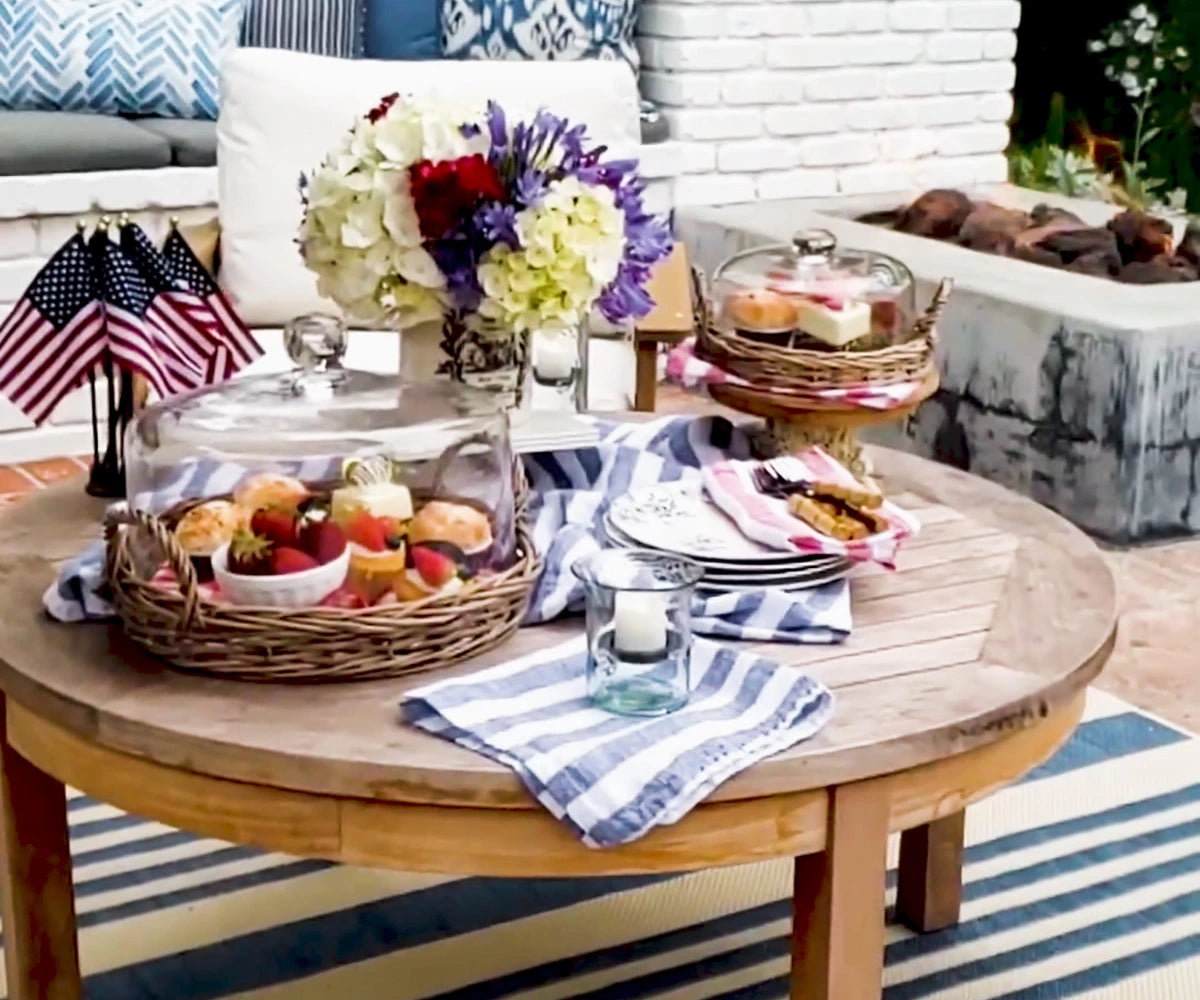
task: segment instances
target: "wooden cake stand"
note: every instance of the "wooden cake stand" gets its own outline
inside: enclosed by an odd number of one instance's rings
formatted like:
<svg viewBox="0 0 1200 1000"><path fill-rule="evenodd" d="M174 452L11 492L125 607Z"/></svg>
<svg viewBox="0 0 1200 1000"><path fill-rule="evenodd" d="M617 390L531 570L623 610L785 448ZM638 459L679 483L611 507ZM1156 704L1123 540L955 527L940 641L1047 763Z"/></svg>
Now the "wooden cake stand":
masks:
<svg viewBox="0 0 1200 1000"><path fill-rule="evenodd" d="M725 384L707 386L711 397L719 404L766 420L764 431L759 440L759 447L768 455L788 454L817 444L859 477L870 472L857 433L861 428L894 422L906 418L937 390L940 381L936 368L932 368L911 397L899 406L884 410L834 403L824 407L812 399L743 385Z"/></svg>

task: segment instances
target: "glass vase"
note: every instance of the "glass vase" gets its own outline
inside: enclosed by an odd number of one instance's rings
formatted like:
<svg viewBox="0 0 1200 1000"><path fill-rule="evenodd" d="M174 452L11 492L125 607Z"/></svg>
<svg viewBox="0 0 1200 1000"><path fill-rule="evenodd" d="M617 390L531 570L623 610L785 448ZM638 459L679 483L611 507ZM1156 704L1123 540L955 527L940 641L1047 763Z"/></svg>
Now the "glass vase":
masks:
<svg viewBox="0 0 1200 1000"><path fill-rule="evenodd" d="M401 379L411 382L423 382L438 378L446 378L485 392L503 409L525 409L532 405L532 373L530 363L530 336L468 324L457 314L450 314L439 324L420 324L401 333Z"/></svg>

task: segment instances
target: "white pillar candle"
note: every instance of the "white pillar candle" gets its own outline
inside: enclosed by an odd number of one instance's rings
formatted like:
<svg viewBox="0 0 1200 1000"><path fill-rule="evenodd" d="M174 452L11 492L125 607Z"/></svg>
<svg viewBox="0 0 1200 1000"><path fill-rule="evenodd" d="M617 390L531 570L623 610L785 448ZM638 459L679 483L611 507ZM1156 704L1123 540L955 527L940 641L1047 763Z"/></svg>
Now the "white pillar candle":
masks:
<svg viewBox="0 0 1200 1000"><path fill-rule="evenodd" d="M537 337L534 347L534 369L539 378L554 381L564 381L570 378L577 364L577 351L574 337L566 334L543 334Z"/></svg>
<svg viewBox="0 0 1200 1000"><path fill-rule="evenodd" d="M614 636L613 643L616 652L640 655L650 654L665 650L667 646L668 622L666 607L661 595L645 592L622 592L615 594L613 621Z"/></svg>

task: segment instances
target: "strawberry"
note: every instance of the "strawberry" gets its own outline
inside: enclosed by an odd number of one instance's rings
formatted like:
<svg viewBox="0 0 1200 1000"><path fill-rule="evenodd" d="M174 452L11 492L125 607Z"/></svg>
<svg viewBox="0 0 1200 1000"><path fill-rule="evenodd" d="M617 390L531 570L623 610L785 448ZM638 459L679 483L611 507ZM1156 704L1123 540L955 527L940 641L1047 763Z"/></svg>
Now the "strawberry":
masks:
<svg viewBox="0 0 1200 1000"><path fill-rule="evenodd" d="M388 550L386 529L381 520L365 510L360 510L353 517L346 526L345 532L348 540L370 551L381 552Z"/></svg>
<svg viewBox="0 0 1200 1000"><path fill-rule="evenodd" d="M269 540L250 531L240 530L233 535L228 552L228 568L231 573L243 575L267 575L270 571L270 557L272 546Z"/></svg>
<svg viewBox="0 0 1200 1000"><path fill-rule="evenodd" d="M363 609L366 605L362 598L351 590L345 587L340 587L328 596L321 602L321 606L350 610Z"/></svg>
<svg viewBox="0 0 1200 1000"><path fill-rule="evenodd" d="M266 539L276 546L292 546L296 544L298 528L298 521L295 511L276 506L257 509L250 519L250 531Z"/></svg>
<svg viewBox="0 0 1200 1000"><path fill-rule="evenodd" d="M299 548L315 558L322 565L333 561L342 555L347 543L345 534L335 522L327 521L311 521L302 523L298 536Z"/></svg>
<svg viewBox="0 0 1200 1000"><path fill-rule="evenodd" d="M425 583L436 589L443 587L452 579L458 575L459 568L455 562L442 552L428 546L418 544L411 547L410 551L413 567Z"/></svg>
<svg viewBox="0 0 1200 1000"><path fill-rule="evenodd" d="M284 575L302 572L316 568L320 565L316 558L298 549L286 546L280 546L273 549L270 558L270 570L272 575Z"/></svg>
<svg viewBox="0 0 1200 1000"><path fill-rule="evenodd" d="M376 519L382 524L385 535L385 541L389 549L398 550L404 545L405 537L404 527L398 519L390 516L380 516Z"/></svg>

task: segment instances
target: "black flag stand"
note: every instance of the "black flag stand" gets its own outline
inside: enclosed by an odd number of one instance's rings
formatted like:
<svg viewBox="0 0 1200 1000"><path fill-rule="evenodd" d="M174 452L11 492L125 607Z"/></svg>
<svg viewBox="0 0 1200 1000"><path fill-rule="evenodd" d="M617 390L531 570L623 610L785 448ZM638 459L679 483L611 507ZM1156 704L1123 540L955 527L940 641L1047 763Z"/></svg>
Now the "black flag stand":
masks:
<svg viewBox="0 0 1200 1000"><path fill-rule="evenodd" d="M135 411L133 375L115 364L107 351L101 366L107 385L105 422L107 433L106 449L102 458L99 453L99 430L100 416L97 409L94 371L89 374L92 406L93 463L86 491L93 496L105 498L124 498L126 494L126 483L124 453L124 436ZM100 221L100 229L106 232L111 221L107 216ZM79 227L81 234L87 227L81 220Z"/></svg>

